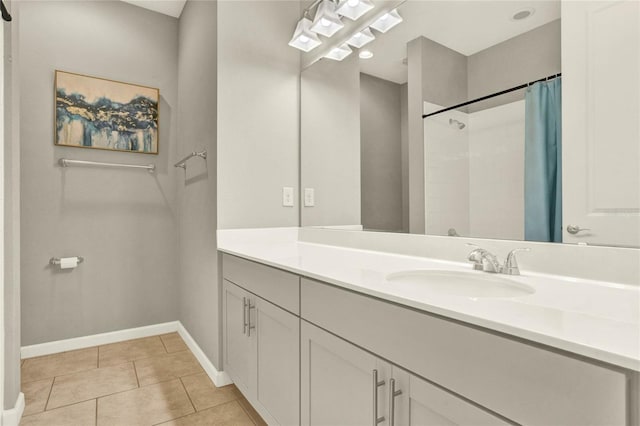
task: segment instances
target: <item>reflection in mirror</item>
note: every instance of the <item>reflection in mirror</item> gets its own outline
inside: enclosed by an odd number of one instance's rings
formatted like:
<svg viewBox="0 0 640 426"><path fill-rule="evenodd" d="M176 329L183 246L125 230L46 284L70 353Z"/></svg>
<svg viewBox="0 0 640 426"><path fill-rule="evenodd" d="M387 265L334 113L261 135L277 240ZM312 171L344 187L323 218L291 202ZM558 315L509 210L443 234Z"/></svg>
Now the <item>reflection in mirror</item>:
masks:
<svg viewBox="0 0 640 426"><path fill-rule="evenodd" d="M561 115L561 84L559 75L553 75L539 81L517 86L494 95L486 95L481 102L467 101L464 106L444 108L425 101L424 142L425 150L426 234L550 242L562 242ZM519 90L524 90L524 99L503 103L496 100Z"/></svg>
<svg viewBox="0 0 640 426"><path fill-rule="evenodd" d="M638 2L615 3L569 2L560 9L560 1L407 1L397 9L405 21L383 35L373 30L376 39L340 62L321 59L301 72L301 187L315 189L315 205L302 207L302 226L351 226L367 230L500 239L640 246L640 196L640 189L639 108L640 8ZM624 98L632 118L613 129L603 119L614 114L601 105L615 103ZM608 149L612 144L632 157L624 156L624 169L618 172ZM602 189L613 185L615 197ZM610 60L618 64L617 72L607 65ZM617 135L614 142L605 134L612 131Z"/></svg>

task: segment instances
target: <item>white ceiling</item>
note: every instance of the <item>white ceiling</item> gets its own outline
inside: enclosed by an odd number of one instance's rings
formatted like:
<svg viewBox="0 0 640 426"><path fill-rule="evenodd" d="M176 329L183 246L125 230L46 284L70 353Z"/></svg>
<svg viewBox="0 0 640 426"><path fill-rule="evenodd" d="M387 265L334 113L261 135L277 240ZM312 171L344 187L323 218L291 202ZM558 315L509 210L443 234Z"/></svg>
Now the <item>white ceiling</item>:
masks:
<svg viewBox="0 0 640 426"><path fill-rule="evenodd" d="M177 18L179 18L185 5L187 0L122 0L122 1L147 9Z"/></svg>
<svg viewBox="0 0 640 426"><path fill-rule="evenodd" d="M414 39L423 36L467 56L471 55L487 48L560 18L560 0L470 0L466 1L448 0L408 0L397 9L405 21L385 34L374 32L377 39L363 48L374 52L374 57L367 60L360 59L361 71L397 83L405 83L407 79L407 67L402 63L406 56L406 43ZM510 19L516 11L531 8L536 11L528 18L520 21Z"/></svg>

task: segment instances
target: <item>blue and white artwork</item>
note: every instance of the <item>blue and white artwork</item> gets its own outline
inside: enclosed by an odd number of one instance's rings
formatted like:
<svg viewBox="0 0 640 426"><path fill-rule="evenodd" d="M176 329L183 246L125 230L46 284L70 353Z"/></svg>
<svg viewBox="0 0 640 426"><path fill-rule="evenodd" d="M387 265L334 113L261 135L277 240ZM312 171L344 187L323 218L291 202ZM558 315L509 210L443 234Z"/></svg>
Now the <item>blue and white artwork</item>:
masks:
<svg viewBox="0 0 640 426"><path fill-rule="evenodd" d="M55 141L56 145L154 154L158 154L158 115L159 89L119 82L60 71L56 71L55 87L56 101L56 130Z"/></svg>

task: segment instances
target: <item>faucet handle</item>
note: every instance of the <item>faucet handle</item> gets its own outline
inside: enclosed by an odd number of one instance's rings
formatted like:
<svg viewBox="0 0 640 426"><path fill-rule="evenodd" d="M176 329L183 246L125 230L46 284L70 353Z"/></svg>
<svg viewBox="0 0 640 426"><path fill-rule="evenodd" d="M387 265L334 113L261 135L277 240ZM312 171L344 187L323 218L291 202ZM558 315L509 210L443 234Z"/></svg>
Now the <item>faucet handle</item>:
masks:
<svg viewBox="0 0 640 426"><path fill-rule="evenodd" d="M512 250L511 250L507 256L503 269L503 274L514 275L520 275L520 273L516 257L516 252L526 251L530 251L530 248L517 248Z"/></svg>
<svg viewBox="0 0 640 426"><path fill-rule="evenodd" d="M477 245L472 243L466 243L466 245L475 248L468 255L467 259L473 263L473 270L483 270L483 264L482 262L483 254L486 253L486 250L481 248Z"/></svg>

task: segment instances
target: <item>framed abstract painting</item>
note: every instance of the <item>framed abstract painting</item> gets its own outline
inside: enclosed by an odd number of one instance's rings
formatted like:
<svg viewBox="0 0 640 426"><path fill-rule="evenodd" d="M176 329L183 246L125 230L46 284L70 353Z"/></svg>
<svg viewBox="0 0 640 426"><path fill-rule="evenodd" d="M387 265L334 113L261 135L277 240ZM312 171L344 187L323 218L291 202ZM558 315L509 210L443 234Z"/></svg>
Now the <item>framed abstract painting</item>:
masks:
<svg viewBox="0 0 640 426"><path fill-rule="evenodd" d="M61 71L55 71L55 145L152 154L158 154L159 128L159 89Z"/></svg>

